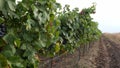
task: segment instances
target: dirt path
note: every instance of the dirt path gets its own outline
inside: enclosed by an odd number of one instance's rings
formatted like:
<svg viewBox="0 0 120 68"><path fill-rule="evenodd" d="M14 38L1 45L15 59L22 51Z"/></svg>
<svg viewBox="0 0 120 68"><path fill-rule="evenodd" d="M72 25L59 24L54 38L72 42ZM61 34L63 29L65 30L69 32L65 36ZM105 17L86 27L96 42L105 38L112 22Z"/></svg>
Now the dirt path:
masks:
<svg viewBox="0 0 120 68"><path fill-rule="evenodd" d="M91 49L90 50L88 54L86 54L83 58L82 56L80 63L79 61L80 65L81 66L85 66L83 67L78 67L81 68L120 68L120 43L117 41L120 41L120 38L115 37L115 35L109 35L111 36L107 35L103 35L99 41L95 43Z"/></svg>
<svg viewBox="0 0 120 68"><path fill-rule="evenodd" d="M100 41L99 50L98 54L99 54L97 58L96 57L97 66L96 64L97 68L120 68L120 44L115 42L114 38L105 36L104 35Z"/></svg>
<svg viewBox="0 0 120 68"><path fill-rule="evenodd" d="M98 55L96 58L96 68L109 68L109 59L110 59L108 55L107 48L106 49L104 42L106 41L103 41L103 37L102 37L99 42L99 46L98 44L99 48Z"/></svg>

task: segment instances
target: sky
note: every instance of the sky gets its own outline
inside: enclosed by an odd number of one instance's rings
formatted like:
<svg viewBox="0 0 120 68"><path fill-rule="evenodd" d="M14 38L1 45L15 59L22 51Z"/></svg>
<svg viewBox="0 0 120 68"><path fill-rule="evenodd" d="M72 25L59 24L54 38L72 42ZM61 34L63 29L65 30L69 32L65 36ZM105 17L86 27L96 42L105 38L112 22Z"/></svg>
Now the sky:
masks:
<svg viewBox="0 0 120 68"><path fill-rule="evenodd" d="M120 18L119 20L120 16L120 7L119 9L120 4L120 0L55 0L60 3L61 3L62 6L66 5L64 4L69 4L71 9L76 8L74 7L78 7L81 11L82 8L86 8L92 6L92 2L93 4L95 1L96 5L96 14L95 14L91 16L95 19L93 20L96 21L99 23L98 28L103 32L116 33L120 32Z"/></svg>
<svg viewBox="0 0 120 68"><path fill-rule="evenodd" d="M96 14L92 15L92 16L94 19L95 22L96 20L99 24L98 28L103 32L115 33L120 32L120 18L119 20L120 16L120 7L119 9L120 4L120 0L57 0L57 2L61 3L63 7L65 4L69 4L71 7L72 10L73 8L78 7L81 11L82 8L86 8L91 6L93 2L94 3L95 1L96 5Z"/></svg>

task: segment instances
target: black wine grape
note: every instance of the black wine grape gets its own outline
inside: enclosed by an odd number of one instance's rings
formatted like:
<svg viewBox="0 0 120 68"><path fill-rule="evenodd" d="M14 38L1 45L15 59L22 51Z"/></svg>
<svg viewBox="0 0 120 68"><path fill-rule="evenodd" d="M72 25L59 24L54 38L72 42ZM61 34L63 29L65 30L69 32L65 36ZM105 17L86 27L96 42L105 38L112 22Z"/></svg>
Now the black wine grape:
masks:
<svg viewBox="0 0 120 68"><path fill-rule="evenodd" d="M3 24L0 24L0 37L3 37L6 33L6 29L5 24L1 23Z"/></svg>

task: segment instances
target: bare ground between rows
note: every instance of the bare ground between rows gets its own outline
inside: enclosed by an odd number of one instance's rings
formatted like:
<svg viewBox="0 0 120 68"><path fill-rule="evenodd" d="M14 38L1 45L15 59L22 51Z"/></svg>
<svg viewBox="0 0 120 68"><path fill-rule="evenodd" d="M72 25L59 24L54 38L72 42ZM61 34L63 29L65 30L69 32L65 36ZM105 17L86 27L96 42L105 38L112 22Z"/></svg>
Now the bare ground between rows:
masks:
<svg viewBox="0 0 120 68"><path fill-rule="evenodd" d="M107 35L103 35L100 41L99 49L98 53L98 57L96 59L97 64L96 67L99 68L120 68L120 46L119 42L117 43L115 39L116 39L115 37L112 37L113 36L115 35L110 35L112 36L110 37L111 36L108 37ZM119 38L118 37L117 40L118 42Z"/></svg>
<svg viewBox="0 0 120 68"><path fill-rule="evenodd" d="M97 41L85 56L81 57L81 59L79 63L79 68L120 68L120 42L117 41L120 41L120 36L119 38L115 35L117 34L109 34L111 35L107 34L108 35L104 34L98 42Z"/></svg>

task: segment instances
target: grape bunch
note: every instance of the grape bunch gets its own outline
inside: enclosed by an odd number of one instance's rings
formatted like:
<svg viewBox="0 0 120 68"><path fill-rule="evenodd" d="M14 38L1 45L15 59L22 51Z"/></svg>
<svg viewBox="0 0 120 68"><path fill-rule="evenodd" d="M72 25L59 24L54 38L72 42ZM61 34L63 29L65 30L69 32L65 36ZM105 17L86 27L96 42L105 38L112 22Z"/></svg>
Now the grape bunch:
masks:
<svg viewBox="0 0 120 68"><path fill-rule="evenodd" d="M0 24L0 37L3 37L6 33L6 28L5 24L1 23L3 24Z"/></svg>

